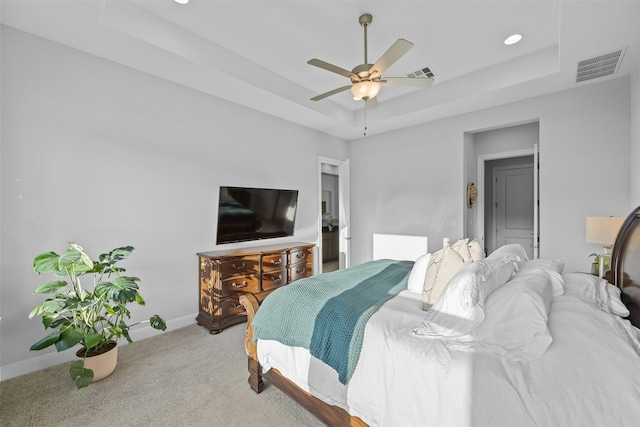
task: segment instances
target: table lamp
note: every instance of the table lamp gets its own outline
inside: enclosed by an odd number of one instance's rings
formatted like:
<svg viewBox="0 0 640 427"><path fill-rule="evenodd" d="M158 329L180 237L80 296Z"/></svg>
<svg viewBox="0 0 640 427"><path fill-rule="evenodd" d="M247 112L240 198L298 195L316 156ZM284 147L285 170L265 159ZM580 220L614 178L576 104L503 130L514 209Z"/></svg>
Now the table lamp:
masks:
<svg viewBox="0 0 640 427"><path fill-rule="evenodd" d="M610 267L612 249L616 238L625 218L621 217L586 217L586 243L595 243L603 245L603 252L598 255L598 273L599 277L603 277L606 272Z"/></svg>

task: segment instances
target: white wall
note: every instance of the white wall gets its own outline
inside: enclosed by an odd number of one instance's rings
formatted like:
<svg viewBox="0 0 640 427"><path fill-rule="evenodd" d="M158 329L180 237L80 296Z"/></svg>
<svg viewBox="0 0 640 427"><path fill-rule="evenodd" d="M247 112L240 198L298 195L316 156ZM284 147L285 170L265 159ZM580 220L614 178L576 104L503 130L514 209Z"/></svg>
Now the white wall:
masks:
<svg viewBox="0 0 640 427"><path fill-rule="evenodd" d="M72 351L57 356L53 349L30 353L29 346L46 334L39 319L27 319L29 311L43 300L32 291L50 278L38 277L31 269L33 258L44 251L64 251L69 240L80 243L93 257L121 245L133 245L136 249L125 265L129 273L141 277L141 291L146 300L146 307L133 307L134 321L157 313L168 319L171 328L194 323L198 305L198 265L196 252L215 249L216 210L219 185L260 186L300 190L295 235L292 239L272 239L263 243L291 241L316 242L318 227L318 156L346 159L346 142L192 90L4 26L2 32L1 261L1 358L3 379L72 358Z"/></svg>
<svg viewBox="0 0 640 427"><path fill-rule="evenodd" d="M636 67L631 79L631 114L631 147L630 164L631 176L630 209L640 206L640 127L640 62Z"/></svg>
<svg viewBox="0 0 640 427"><path fill-rule="evenodd" d="M428 235L431 252L440 248L443 237L462 238L465 190L463 145L471 143L465 133L535 121L540 122L541 257L565 259L567 271L585 271L589 264L588 254L599 248L584 242L585 217L589 215L606 215L625 216L629 211L630 171L628 159L630 155L630 80L625 77L467 114L351 142L349 152L351 164L352 263L357 264L370 258L372 232ZM640 160L636 149L635 165Z"/></svg>

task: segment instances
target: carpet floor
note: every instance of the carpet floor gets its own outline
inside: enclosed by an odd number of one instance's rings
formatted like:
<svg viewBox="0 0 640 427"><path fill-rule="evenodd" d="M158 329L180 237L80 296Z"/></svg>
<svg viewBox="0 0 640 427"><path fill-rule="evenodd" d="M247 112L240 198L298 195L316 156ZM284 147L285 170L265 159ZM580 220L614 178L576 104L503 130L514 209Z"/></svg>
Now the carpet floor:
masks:
<svg viewBox="0 0 640 427"><path fill-rule="evenodd" d="M206 329L196 324L119 347L118 367L112 375L81 390L76 389L68 374L69 363L60 365L0 382L0 426L197 426L323 426L321 422L269 383L261 394L254 393L248 385L247 360L243 345L245 324L233 325L217 335L210 335Z"/></svg>

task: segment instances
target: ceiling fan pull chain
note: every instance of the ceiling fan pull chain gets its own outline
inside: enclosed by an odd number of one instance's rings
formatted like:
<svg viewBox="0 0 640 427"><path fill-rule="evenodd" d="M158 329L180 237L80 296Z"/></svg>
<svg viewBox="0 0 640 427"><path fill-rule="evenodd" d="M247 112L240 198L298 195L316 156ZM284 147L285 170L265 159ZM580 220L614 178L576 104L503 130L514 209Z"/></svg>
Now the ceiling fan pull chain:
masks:
<svg viewBox="0 0 640 427"><path fill-rule="evenodd" d="M364 112L364 136L368 135L367 134L367 110L365 107Z"/></svg>

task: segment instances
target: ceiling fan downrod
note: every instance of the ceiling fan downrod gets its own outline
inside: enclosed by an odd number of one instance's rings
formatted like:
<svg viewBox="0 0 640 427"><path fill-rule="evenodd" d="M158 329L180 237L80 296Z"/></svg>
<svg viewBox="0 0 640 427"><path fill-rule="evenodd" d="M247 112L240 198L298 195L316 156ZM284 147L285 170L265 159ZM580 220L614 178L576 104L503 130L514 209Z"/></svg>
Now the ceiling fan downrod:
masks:
<svg viewBox="0 0 640 427"><path fill-rule="evenodd" d="M368 64L367 45L367 30L372 21L372 15L370 14L364 14L359 17L359 21L360 25L364 28L364 64Z"/></svg>

